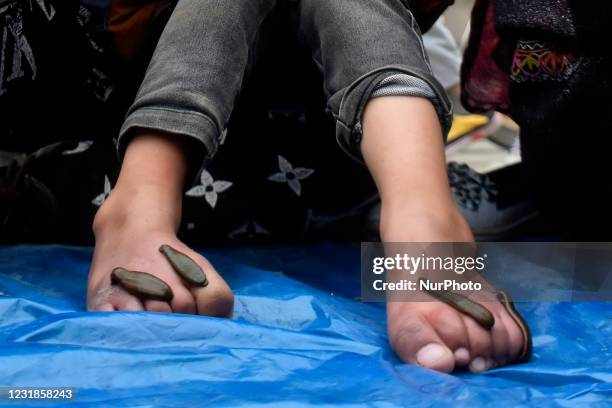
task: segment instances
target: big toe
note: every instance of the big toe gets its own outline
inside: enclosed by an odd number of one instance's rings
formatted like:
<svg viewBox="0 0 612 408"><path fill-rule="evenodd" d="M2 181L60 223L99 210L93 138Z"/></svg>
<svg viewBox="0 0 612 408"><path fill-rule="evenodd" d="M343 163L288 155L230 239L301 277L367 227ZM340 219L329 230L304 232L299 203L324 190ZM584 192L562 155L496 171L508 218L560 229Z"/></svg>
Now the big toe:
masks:
<svg viewBox="0 0 612 408"><path fill-rule="evenodd" d="M227 284L222 280L220 281L212 281L208 286L191 290L194 296L198 314L214 317L232 317L234 306L234 294Z"/></svg>
<svg viewBox="0 0 612 408"><path fill-rule="evenodd" d="M444 345L437 343L430 343L418 349L416 356L417 363L424 367L443 372L449 372L453 371L455 365L453 353Z"/></svg>
<svg viewBox="0 0 612 408"><path fill-rule="evenodd" d="M193 258L202 268L207 278L208 284L204 287L191 287L191 292L193 296L198 314L214 317L220 317L231 318L233 314L234 304L234 295L230 287L213 266L203 257L198 254L194 253Z"/></svg>
<svg viewBox="0 0 612 408"><path fill-rule="evenodd" d="M393 348L402 361L419 365L431 369L442 372L452 372L455 367L455 359L453 353L425 318L412 315L406 316L407 312L400 315L392 316L389 322L390 341Z"/></svg>

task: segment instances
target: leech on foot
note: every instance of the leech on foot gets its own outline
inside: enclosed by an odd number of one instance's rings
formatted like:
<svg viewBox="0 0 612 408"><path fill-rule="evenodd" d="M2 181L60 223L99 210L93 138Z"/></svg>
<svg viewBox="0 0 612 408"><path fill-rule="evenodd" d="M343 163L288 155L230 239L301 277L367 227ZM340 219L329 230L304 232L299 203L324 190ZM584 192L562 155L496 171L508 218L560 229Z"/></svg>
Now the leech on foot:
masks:
<svg viewBox="0 0 612 408"><path fill-rule="evenodd" d="M495 319L491 312L483 306L473 301L462 295L444 290L437 291L429 290L425 290L426 293L437 299L446 303L460 312L472 317L477 323L487 330L491 330L495 323Z"/></svg>
<svg viewBox="0 0 612 408"><path fill-rule="evenodd" d="M186 281L194 285L204 287L208 285L207 277L201 267L187 255L176 250L168 245L162 245L159 250L167 259L175 271L180 276Z"/></svg>
<svg viewBox="0 0 612 408"><path fill-rule="evenodd" d="M173 293L170 287L162 280L148 273L135 271L131 271L120 267L113 270L111 276L111 284L117 284L130 293L140 298L158 300L169 302L173 299Z"/></svg>
<svg viewBox="0 0 612 408"><path fill-rule="evenodd" d="M487 330L491 330L495 323L494 316L485 308L481 305L472 301L466 297L458 294L446 291L436 291L424 290L429 294L435 298L448 304L460 312L465 314L471 317L484 328ZM532 352L532 338L530 330L527 324L520 314L515 308L511 298L507 293L501 291L496 294L498 300L518 326L521 332L523 339L523 346L520 353L515 362L526 362L531 358Z"/></svg>
<svg viewBox="0 0 612 408"><path fill-rule="evenodd" d="M515 307L510 296L504 292L498 292L497 297L500 302L518 326L523 337L523 346L516 362L523 362L530 359L532 352L532 339L531 332L527 324Z"/></svg>

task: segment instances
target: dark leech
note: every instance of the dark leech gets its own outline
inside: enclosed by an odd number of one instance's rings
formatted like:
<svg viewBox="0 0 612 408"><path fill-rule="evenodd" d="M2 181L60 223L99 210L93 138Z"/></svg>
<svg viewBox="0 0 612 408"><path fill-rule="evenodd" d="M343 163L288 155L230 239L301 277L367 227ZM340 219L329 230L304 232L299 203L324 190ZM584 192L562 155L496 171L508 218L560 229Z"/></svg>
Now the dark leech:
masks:
<svg viewBox="0 0 612 408"><path fill-rule="evenodd" d="M497 296L499 300L519 327L523 338L523 346L516 362L526 362L531 358L532 350L532 338L530 330L527 324L515 307L510 296L504 292L499 292Z"/></svg>
<svg viewBox="0 0 612 408"><path fill-rule="evenodd" d="M491 330L495 323L493 315L485 308L481 305L470 300L466 297L458 294L446 291L436 291L424 290L429 294L435 298L448 304L460 312L472 317L477 323L487 330ZM516 323L520 329L523 339L523 345L520 353L515 362L519 363L528 361L531 357L532 353L532 336L529 327L515 307L510 296L504 292L498 292L497 295L498 300Z"/></svg>
<svg viewBox="0 0 612 408"><path fill-rule="evenodd" d="M176 250L168 245L162 245L159 250L167 259L175 271L180 276L186 281L194 285L204 287L208 285L208 281L204 272L198 264L188 256Z"/></svg>
<svg viewBox="0 0 612 408"><path fill-rule="evenodd" d="M170 287L162 280L148 273L135 271L130 271L121 267L113 269L111 276L111 283L120 286L128 292L140 298L158 300L169 302L173 299L173 293Z"/></svg>
<svg viewBox="0 0 612 408"><path fill-rule="evenodd" d="M426 293L437 299L446 303L460 312L463 313L472 318L482 327L487 330L491 330L495 323L495 319L491 312L483 306L473 301L462 295L443 290L437 291L429 290L425 290Z"/></svg>

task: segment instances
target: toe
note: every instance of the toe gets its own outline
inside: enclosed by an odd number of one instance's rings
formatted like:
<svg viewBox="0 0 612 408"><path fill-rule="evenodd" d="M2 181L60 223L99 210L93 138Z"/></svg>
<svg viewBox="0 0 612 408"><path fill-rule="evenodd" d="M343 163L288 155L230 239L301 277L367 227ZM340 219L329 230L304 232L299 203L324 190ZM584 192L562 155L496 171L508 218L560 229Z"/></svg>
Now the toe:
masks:
<svg viewBox="0 0 612 408"><path fill-rule="evenodd" d="M116 300L114 305L116 310L123 311L145 311L144 306L140 300L130 295L122 296Z"/></svg>
<svg viewBox="0 0 612 408"><path fill-rule="evenodd" d="M522 350L525 339L523 337L522 333L517 324L514 320L508 313L504 311L503 313L500 313L501 318L503 321L506 328L507 337L508 345L507 344L508 352L508 362L511 362L517 359Z"/></svg>
<svg viewBox="0 0 612 408"><path fill-rule="evenodd" d="M172 311L176 313L187 314L195 314L197 310L194 298L190 291L178 281L175 285L172 285L174 295L173 299L170 304Z"/></svg>
<svg viewBox="0 0 612 408"><path fill-rule="evenodd" d="M233 292L216 270L205 258L197 254L194 258L202 267L207 277L208 285L204 287L191 287L191 291L196 304L197 313L201 315L230 318L233 314L234 302L234 297Z"/></svg>
<svg viewBox="0 0 612 408"><path fill-rule="evenodd" d="M470 358L472 358L469 367L472 372L479 372L489 369L492 365L492 345L493 347L491 333L483 328L470 317L464 316L463 320L468 333Z"/></svg>
<svg viewBox="0 0 612 408"><path fill-rule="evenodd" d="M469 363L469 368L473 373L477 373L485 371L491 368L491 363L489 359L486 359L480 356L473 358L473 360Z"/></svg>
<svg viewBox="0 0 612 408"><path fill-rule="evenodd" d="M455 350L454 355L457 368L458 367L465 367L469 364L471 360L470 357L470 353L468 349L462 347Z"/></svg>
<svg viewBox="0 0 612 408"><path fill-rule="evenodd" d="M454 356L447 347L440 343L430 343L420 348L417 353L416 356L417 363L424 367L430 368L442 372L452 372L454 369Z"/></svg>
<svg viewBox="0 0 612 408"><path fill-rule="evenodd" d="M495 324L491 330L492 348L492 353L491 353L495 366L505 365L509 358L509 334L504 320L500 314L495 314Z"/></svg>
<svg viewBox="0 0 612 408"><path fill-rule="evenodd" d="M97 291L88 301L88 309L98 311L144 311L144 305L139 299L120 288L116 286L110 286Z"/></svg>
<svg viewBox="0 0 612 408"><path fill-rule="evenodd" d="M101 304L94 307L95 308L90 309L90 311L109 312L115 311L115 309L112 304L108 303L104 303L106 304Z"/></svg>
<svg viewBox="0 0 612 408"><path fill-rule="evenodd" d="M153 300L147 300L144 303L145 310L150 312L165 313L169 313L173 312L169 304L165 302Z"/></svg>
<svg viewBox="0 0 612 408"><path fill-rule="evenodd" d="M410 317L401 319L390 319L389 333L391 345L400 358L405 362L418 364L424 367L443 372L452 372L455 365L455 360L452 351L447 347L434 329L424 317L419 315L411 315ZM397 324L393 323L397 320Z"/></svg>
<svg viewBox="0 0 612 408"><path fill-rule="evenodd" d="M196 300L196 305L198 314L203 315L217 317L225 317L230 318L233 314L234 300L234 296L230 288L223 282L219 282L215 285L211 284L204 288L193 289L193 293Z"/></svg>
<svg viewBox="0 0 612 408"><path fill-rule="evenodd" d="M455 358L457 367L466 366L469 362L469 342L467 330L460 314L446 305L442 305L435 303L436 307L428 313L428 319L446 346L453 351Z"/></svg>

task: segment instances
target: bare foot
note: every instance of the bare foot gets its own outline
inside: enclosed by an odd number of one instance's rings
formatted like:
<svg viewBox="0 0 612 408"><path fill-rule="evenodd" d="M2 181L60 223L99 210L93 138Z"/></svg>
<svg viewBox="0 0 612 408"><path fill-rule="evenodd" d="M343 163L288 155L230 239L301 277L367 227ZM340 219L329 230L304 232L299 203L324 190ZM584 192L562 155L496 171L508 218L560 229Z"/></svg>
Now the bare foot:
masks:
<svg viewBox="0 0 612 408"><path fill-rule="evenodd" d="M154 220L162 218L147 213L147 205L137 197L127 202L117 195L112 194L97 214L94 226L96 245L88 282L87 309L94 311L143 311L194 314L223 317L231 317L233 310L233 294L230 288L209 262L203 257L179 241L171 225L157 225ZM161 279L171 287L174 297L170 303L157 300L141 300L115 285L111 285L110 277L112 270L117 267L149 273ZM163 255L159 251L159 246L167 244L189 256L201 266L209 282L206 287L198 287L191 285L180 278Z"/></svg>
<svg viewBox="0 0 612 408"><path fill-rule="evenodd" d="M493 300L489 302L479 302L493 314L496 322L491 331L486 330L470 317L439 301L421 302L411 301L387 303L388 332L391 346L402 361L443 372L451 372L456 369L466 368L473 372L480 372L513 362L521 352L524 340L520 329L513 319L499 302ZM401 216L392 217L383 215L383 222L381 226L381 235L386 242L432 242L465 242L473 240L468 227L464 220L457 216L449 217L441 221L437 219L420 219L416 222L408 220L415 217Z"/></svg>

